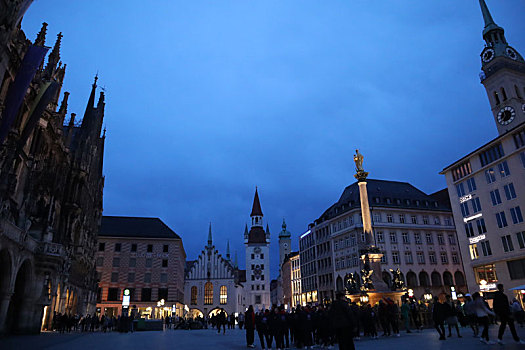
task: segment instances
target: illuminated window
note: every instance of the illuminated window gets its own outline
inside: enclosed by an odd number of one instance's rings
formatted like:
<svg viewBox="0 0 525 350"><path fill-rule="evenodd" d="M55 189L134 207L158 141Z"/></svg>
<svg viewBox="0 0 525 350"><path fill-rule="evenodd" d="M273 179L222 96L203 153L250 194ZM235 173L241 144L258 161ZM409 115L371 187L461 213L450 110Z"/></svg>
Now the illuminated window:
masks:
<svg viewBox="0 0 525 350"><path fill-rule="evenodd" d="M227 287L225 286L221 286L220 289L220 304L227 304Z"/></svg>
<svg viewBox="0 0 525 350"><path fill-rule="evenodd" d="M477 244L473 244L469 245L469 247L470 252L471 260L475 260L479 258L478 247L477 249Z"/></svg>
<svg viewBox="0 0 525 350"><path fill-rule="evenodd" d="M483 265L485 266L475 267L474 270L475 274L477 283L478 283L482 280L486 281L488 283L494 283L498 282L496 272L495 266L493 265Z"/></svg>
<svg viewBox="0 0 525 350"><path fill-rule="evenodd" d="M204 304L209 305L213 304L213 285L211 282L207 282L205 285L204 298Z"/></svg>
<svg viewBox="0 0 525 350"><path fill-rule="evenodd" d="M198 294L198 290L196 286L192 286L191 289L191 305L196 305L197 303Z"/></svg>

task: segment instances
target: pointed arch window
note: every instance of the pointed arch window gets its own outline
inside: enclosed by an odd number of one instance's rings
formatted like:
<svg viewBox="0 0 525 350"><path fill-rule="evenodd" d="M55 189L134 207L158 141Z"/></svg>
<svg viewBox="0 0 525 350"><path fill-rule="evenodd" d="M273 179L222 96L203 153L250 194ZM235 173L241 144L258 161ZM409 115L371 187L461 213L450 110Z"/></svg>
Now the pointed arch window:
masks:
<svg viewBox="0 0 525 350"><path fill-rule="evenodd" d="M205 305L209 305L213 304L213 285L211 282L207 282L206 284L205 282L204 293L204 303Z"/></svg>
<svg viewBox="0 0 525 350"><path fill-rule="evenodd" d="M516 96L520 99L522 98L521 94L517 85L514 85L515 90L516 94Z"/></svg>
<svg viewBox="0 0 525 350"><path fill-rule="evenodd" d="M223 304L227 304L227 286L224 286L224 285L220 287L220 304L225 305Z"/></svg>
<svg viewBox="0 0 525 350"><path fill-rule="evenodd" d="M502 95L503 99L503 101L506 101L507 99L507 97L505 89L502 87L501 90Z"/></svg>
<svg viewBox="0 0 525 350"><path fill-rule="evenodd" d="M500 99L498 94L495 90L494 92L494 96L496 104L500 104Z"/></svg>
<svg viewBox="0 0 525 350"><path fill-rule="evenodd" d="M197 303L198 294L198 290L196 286L192 286L191 289L191 305L196 305Z"/></svg>

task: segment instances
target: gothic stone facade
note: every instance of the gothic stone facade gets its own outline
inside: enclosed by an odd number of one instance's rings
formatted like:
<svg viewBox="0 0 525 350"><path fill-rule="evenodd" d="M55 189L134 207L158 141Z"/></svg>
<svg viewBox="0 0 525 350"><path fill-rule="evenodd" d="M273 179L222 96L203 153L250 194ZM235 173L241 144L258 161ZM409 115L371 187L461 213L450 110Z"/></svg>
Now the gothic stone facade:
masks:
<svg viewBox="0 0 525 350"><path fill-rule="evenodd" d="M12 123L4 118L8 97L25 55L31 46L44 46L47 24L43 26L34 43L30 42L16 24L3 21L0 25L0 56L2 60L0 87L0 128L8 126L8 132L0 145L0 333L38 332L49 326L53 312L85 314L95 312L96 280L94 255L97 234L102 211L102 196L104 181L102 174L104 138L100 136L104 110L104 96L102 92L95 106L96 80L93 86L82 124L75 124L73 113L68 126L64 125L69 92L65 92L59 108L59 96L66 69L60 61L60 33L44 67L42 63L33 78L18 110ZM21 0L6 3L2 2L1 19L7 11L22 15ZM43 97L38 94L50 84L58 86L49 100L42 101ZM43 112L37 112L33 106L39 101L45 102Z"/></svg>

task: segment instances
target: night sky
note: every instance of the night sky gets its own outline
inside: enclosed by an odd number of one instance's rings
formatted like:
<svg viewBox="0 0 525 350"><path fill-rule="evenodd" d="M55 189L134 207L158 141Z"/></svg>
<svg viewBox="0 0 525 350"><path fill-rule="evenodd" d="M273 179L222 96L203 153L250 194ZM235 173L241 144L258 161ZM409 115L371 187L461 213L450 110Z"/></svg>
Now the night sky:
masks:
<svg viewBox="0 0 525 350"><path fill-rule="evenodd" d="M293 249L298 249L298 236L338 198L346 186L353 182L354 166L352 156L356 147L365 155L364 166L372 178L409 182L429 194L447 186L438 171L498 135L484 90L479 81L483 21L477 0L416 1L412 0L380 1L257 0L189 1L160 0L152 1L104 1L36 0L21 23L26 35L33 41L43 21L49 22L47 44L52 46L59 31L64 33L60 57L68 65L64 89L71 92L68 111L83 114L94 75L99 72L99 86L106 88L106 127L104 215L158 216L181 236L189 259L194 259L206 243L208 224L212 221L215 245L225 254L226 238L239 255L239 264L244 267L243 230L249 218L255 187L259 187L261 205L272 234L272 272L276 277L278 253L277 236L284 216L293 235ZM505 29L508 42L525 55L525 0L486 0L496 22Z"/></svg>

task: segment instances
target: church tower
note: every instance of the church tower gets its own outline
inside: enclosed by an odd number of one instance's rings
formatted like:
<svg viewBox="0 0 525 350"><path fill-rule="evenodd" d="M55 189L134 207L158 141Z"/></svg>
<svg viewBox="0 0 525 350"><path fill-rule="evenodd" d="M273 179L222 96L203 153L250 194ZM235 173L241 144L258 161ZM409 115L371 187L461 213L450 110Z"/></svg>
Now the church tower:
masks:
<svg viewBox="0 0 525 350"><path fill-rule="evenodd" d="M287 231L287 226L284 218L283 217L282 230L279 234L279 271L281 271L282 265L287 255L290 254L291 250L291 235L289 231Z"/></svg>
<svg viewBox="0 0 525 350"><path fill-rule="evenodd" d="M268 233L263 229L263 215L259 199L258 191L256 187L251 214L251 227L247 235L245 234L246 268L246 305L252 305L256 311L271 307L270 296L270 272L269 249L270 238Z"/></svg>
<svg viewBox="0 0 525 350"><path fill-rule="evenodd" d="M482 68L482 73L480 74L481 82L485 87L494 117L498 130L500 135L512 129L525 121L525 62L522 56L513 48L508 43L504 34L504 29L498 26L494 21L484 0L479 0L485 25L483 32L483 38L486 44L481 54Z"/></svg>

